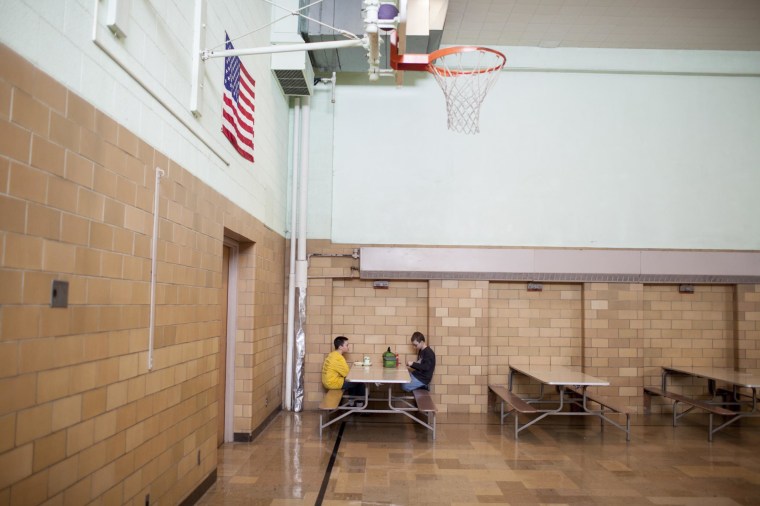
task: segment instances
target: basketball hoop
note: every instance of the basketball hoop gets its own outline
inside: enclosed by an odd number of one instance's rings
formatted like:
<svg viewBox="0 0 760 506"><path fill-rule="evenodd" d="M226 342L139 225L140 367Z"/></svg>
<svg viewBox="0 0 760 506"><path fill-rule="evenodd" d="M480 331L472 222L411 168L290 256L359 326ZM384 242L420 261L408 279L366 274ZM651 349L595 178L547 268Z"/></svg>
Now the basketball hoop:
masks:
<svg viewBox="0 0 760 506"><path fill-rule="evenodd" d="M498 79L500 72L506 62L506 57L501 53L493 49L482 47L459 46L438 50L429 55L428 71L433 75L445 95L449 129L460 133L473 134L479 133L479 116L481 105L486 96Z"/></svg>
<svg viewBox="0 0 760 506"><path fill-rule="evenodd" d="M433 75L445 95L449 129L460 133L471 134L479 133L479 115L482 102L497 80L501 70L506 63L506 58L502 53L486 47L466 46L459 46L440 49L429 54L398 54L397 35L395 31L390 34L390 58L393 69L397 71L427 71Z"/></svg>

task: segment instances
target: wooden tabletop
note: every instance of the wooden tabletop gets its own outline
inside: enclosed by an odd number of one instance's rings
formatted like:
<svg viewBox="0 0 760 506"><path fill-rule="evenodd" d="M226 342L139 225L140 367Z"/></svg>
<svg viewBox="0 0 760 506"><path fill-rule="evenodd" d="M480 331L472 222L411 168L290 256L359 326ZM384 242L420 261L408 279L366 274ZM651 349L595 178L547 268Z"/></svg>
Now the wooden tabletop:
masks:
<svg viewBox="0 0 760 506"><path fill-rule="evenodd" d="M675 372L727 383L743 387L754 388L760 387L760 374L754 373L745 373L736 371L730 368L706 367L672 366L663 366L663 370Z"/></svg>
<svg viewBox="0 0 760 506"><path fill-rule="evenodd" d="M565 386L609 386L609 382L584 373L579 368L567 366L547 365L509 365L510 369L548 385Z"/></svg>
<svg viewBox="0 0 760 506"><path fill-rule="evenodd" d="M404 366L389 368L382 367L382 364L374 364L370 366L353 365L350 370L346 380L351 382L366 383L408 383L411 379L408 369Z"/></svg>

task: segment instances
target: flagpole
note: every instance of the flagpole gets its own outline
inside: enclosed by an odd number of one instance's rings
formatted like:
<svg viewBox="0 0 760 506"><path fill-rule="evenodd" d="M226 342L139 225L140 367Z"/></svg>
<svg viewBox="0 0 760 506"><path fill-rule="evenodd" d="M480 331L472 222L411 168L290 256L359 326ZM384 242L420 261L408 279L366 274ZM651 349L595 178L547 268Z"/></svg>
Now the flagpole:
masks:
<svg viewBox="0 0 760 506"><path fill-rule="evenodd" d="M354 39L339 41L333 41L309 43L285 45L278 45L256 48L225 50L217 51L208 49L201 51L201 59L204 61L211 58L253 55L316 50L345 48L350 47L363 47L369 41L366 37L362 39Z"/></svg>

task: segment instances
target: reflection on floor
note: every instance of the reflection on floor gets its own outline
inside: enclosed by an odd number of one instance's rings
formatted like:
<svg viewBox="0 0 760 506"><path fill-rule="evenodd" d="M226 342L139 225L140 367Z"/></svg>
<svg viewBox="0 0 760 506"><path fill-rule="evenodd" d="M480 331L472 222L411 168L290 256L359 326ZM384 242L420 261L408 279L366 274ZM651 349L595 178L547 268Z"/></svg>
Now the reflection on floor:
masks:
<svg viewBox="0 0 760 506"><path fill-rule="evenodd" d="M389 415L363 415L350 418L344 426L331 472L321 495L320 491L340 430L340 423L327 429L320 441L317 412L291 413L283 411L253 443L225 444L219 451L218 481L197 504L204 505L260 505L327 504L473 505L482 503L512 505L680 505L719 506L760 504L760 425L746 422L718 433L713 443L707 441L706 418L695 414L681 420L677 429L670 426L670 417L654 415L636 420L629 444L623 432L610 427L601 432L599 424L571 417L544 421L522 433L515 443L511 421L500 427L497 415L438 415L437 439L433 441L425 429Z"/></svg>

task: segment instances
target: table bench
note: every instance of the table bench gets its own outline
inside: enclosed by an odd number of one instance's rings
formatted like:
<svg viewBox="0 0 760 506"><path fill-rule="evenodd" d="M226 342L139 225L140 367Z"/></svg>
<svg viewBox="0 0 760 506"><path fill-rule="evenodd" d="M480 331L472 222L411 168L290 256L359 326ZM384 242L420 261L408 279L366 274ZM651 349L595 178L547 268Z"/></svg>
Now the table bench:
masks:
<svg viewBox="0 0 760 506"><path fill-rule="evenodd" d="M359 413L388 413L404 415L432 432L433 440L436 436L435 423L437 409L428 390L422 389L414 391L414 396L397 396L392 393L392 386L410 382L410 372L405 368L385 368L380 365L372 366L365 366L361 364L353 364L346 379L347 381L365 384L365 392L363 396L346 396L342 390L330 390L325 393L319 405L320 413L320 438L324 429L352 414ZM369 397L372 384L378 389L387 388L387 397ZM386 408L369 407L371 401L388 403ZM427 422L421 417L415 416L414 412L427 414Z"/></svg>
<svg viewBox="0 0 760 506"><path fill-rule="evenodd" d="M749 394L737 391L730 390L726 388L717 388L715 392L716 396L722 397L724 401L723 403L728 405L733 404L751 404L753 400L753 396Z"/></svg>
<svg viewBox="0 0 760 506"><path fill-rule="evenodd" d="M319 410L332 410L336 409L339 405L344 393L344 391L340 389L334 390L329 390L325 393L323 398L319 405Z"/></svg>
<svg viewBox="0 0 760 506"><path fill-rule="evenodd" d="M626 419L626 431L629 437L630 435L630 420L631 410L627 408L621 408L612 403L604 397L596 396L586 392L585 395L586 401L590 401L596 403L602 408L603 413L605 409L612 412L625 415ZM583 399L584 394L581 390L573 387L566 387L566 391L578 398ZM602 427L604 426L602 419Z"/></svg>
<svg viewBox="0 0 760 506"><path fill-rule="evenodd" d="M320 414L320 437L321 437L323 429L327 426L348 415L348 411L341 416L331 419L330 415L341 408L341 402L345 392L341 389L336 389L334 390L327 390L319 404ZM326 416L326 421L324 421L324 416Z"/></svg>
<svg viewBox="0 0 760 506"><path fill-rule="evenodd" d="M595 416L599 418L603 428L605 421L626 433L626 440L630 441L630 414L614 407L608 402L598 398L593 400L603 408L594 410L589 408L588 387L598 387L609 386L609 382L584 373L579 367L555 365L510 364L507 388L495 385L489 385L490 390L501 399L501 424L510 413L514 415L515 423L515 439L519 437L519 433L548 416ZM536 398L522 398L513 392L514 376L519 374L539 383L540 390ZM557 388L559 399L544 399L545 387ZM607 416L611 412L626 414L626 424L622 425ZM520 426L518 414L536 414L531 420ZM511 406L510 410L504 413L504 404ZM578 409L565 410L565 405ZM541 407L548 404L552 407Z"/></svg>
<svg viewBox="0 0 760 506"><path fill-rule="evenodd" d="M494 385L489 385L489 389L498 397L501 399L502 409L503 414L503 406L505 403L513 407L502 417L510 415L509 414L514 411L521 413L534 413L539 412L537 408L529 404L517 395L502 386Z"/></svg>
<svg viewBox="0 0 760 506"><path fill-rule="evenodd" d="M417 389L412 391L417 407L418 411L426 414L428 418L428 423L432 428L432 438L435 439L436 435L436 417L437 409L432 398L429 391L425 389Z"/></svg>
<svg viewBox="0 0 760 506"><path fill-rule="evenodd" d="M738 413L722 407L702 400L692 398L673 392L654 387L644 387L644 407L645 413L649 413L651 408L651 398L654 396L659 396L673 400L673 426L675 427L679 418L694 409L701 409L709 413L708 441L712 441L713 434L719 429L713 429L713 415L733 417ZM691 406L679 414L677 407L679 403Z"/></svg>
<svg viewBox="0 0 760 506"><path fill-rule="evenodd" d="M489 389L500 399L500 421L502 425L505 418L511 414L514 416L515 426L515 437L517 438L519 430L518 413L527 414L533 414L539 411L537 408L529 404L511 391L505 387L496 385L489 385ZM512 407L505 412L504 408L506 404Z"/></svg>

